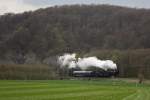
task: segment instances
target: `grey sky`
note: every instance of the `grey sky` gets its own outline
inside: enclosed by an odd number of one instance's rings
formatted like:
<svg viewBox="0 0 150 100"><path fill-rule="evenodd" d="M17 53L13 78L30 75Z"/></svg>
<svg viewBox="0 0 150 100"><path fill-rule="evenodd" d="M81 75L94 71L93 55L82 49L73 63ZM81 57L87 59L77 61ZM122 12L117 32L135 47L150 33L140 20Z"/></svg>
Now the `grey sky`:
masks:
<svg viewBox="0 0 150 100"><path fill-rule="evenodd" d="M35 10L39 8L43 8L56 5L61 5L68 4L66 5L75 4L107 4L114 5L125 6L137 8L150 8L150 0L0 0L0 14L2 14L10 12L18 13L31 10Z"/></svg>

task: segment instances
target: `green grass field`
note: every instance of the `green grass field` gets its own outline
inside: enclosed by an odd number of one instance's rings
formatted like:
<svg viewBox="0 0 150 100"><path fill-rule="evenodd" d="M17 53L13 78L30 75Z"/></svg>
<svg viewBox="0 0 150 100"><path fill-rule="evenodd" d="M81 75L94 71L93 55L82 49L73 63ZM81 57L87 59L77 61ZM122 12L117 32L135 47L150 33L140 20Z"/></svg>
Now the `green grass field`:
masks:
<svg viewBox="0 0 150 100"><path fill-rule="evenodd" d="M89 80L91 81L85 80L53 80L47 81L49 80L37 81L20 81L8 80L10 81L2 80L0 82L0 100L150 100L150 87L148 84L138 85L140 84L136 85L135 83L129 83L122 81L119 80L115 81L107 79L102 79L98 80Z"/></svg>

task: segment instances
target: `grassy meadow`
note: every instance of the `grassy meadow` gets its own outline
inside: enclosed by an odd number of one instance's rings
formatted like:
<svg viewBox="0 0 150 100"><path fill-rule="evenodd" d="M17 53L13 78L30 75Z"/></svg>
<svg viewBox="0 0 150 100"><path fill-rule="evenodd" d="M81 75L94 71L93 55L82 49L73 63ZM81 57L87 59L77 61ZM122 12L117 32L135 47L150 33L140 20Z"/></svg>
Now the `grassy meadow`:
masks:
<svg viewBox="0 0 150 100"><path fill-rule="evenodd" d="M150 100L150 86L147 84L141 84L131 83L120 80L101 79L99 80L37 80L31 81L33 80L28 81L14 80L1 80L0 83L0 100Z"/></svg>

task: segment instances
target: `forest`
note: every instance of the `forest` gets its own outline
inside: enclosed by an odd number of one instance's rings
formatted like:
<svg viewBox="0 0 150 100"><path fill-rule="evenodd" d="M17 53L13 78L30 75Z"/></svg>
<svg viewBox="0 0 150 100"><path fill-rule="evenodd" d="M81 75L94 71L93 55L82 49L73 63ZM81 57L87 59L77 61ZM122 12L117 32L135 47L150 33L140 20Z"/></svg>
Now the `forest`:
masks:
<svg viewBox="0 0 150 100"><path fill-rule="evenodd" d="M66 5L63 6L59 6L51 7L43 9L39 9L35 11L26 12L18 14L9 13L0 16L0 69L10 68L10 71L6 70L6 73L11 74L15 69L18 69L18 65L24 66L30 63L30 67L32 67L31 64L38 64L40 65L47 64L51 67L52 66L53 68L50 68L51 72L56 72L57 75L57 68L54 68L56 62L56 57L61 54L66 53L73 53L75 52L83 56L96 56L102 59L111 59L117 63L120 71L120 77L137 77L137 72L142 70L145 74L150 74L149 73L150 63L150 28L150 9L140 9L123 7L106 5L72 5L70 6ZM1 78L5 79L5 75L3 78L3 73L0 77ZM26 76L21 79L27 78ZM42 67L36 67L40 69ZM148 79L148 75L146 75ZM17 64L17 66L14 65Z"/></svg>

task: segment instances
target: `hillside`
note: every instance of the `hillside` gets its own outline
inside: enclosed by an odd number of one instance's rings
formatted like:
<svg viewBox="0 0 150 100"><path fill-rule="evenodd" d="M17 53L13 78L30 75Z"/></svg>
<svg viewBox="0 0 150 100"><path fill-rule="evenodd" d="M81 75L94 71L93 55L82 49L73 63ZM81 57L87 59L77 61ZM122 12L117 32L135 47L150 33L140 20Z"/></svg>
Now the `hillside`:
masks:
<svg viewBox="0 0 150 100"><path fill-rule="evenodd" d="M27 12L20 14L6 14L0 17L0 58L1 58L0 62L6 63L9 62L22 63L30 62L36 63L42 61L48 57L53 56L57 54L68 52L89 52L95 50L107 49L111 50L114 49L124 50L131 49L143 49L150 48L150 10L140 9L127 8L114 6L104 5L74 5L72 6L60 6L52 7L44 9L40 9L34 12Z"/></svg>

